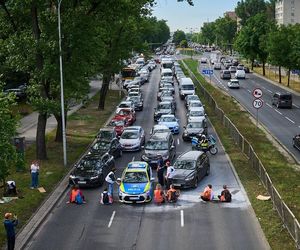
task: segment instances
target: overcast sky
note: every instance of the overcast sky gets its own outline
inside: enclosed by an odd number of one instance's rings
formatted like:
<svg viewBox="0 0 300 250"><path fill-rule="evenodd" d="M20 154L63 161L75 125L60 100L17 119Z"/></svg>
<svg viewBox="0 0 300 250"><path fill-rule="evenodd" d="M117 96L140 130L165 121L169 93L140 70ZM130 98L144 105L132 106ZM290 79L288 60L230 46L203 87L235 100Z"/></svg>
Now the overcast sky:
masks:
<svg viewBox="0 0 300 250"><path fill-rule="evenodd" d="M213 21L224 14L224 12L229 11L233 11L237 4L238 0L194 0L194 6L190 6L187 2L177 2L177 0L157 0L157 5L153 9L153 15L160 19L166 19L171 31L176 31L174 30L180 29L186 32L190 32L192 28L193 32L199 31L199 30L203 23L209 21Z"/></svg>

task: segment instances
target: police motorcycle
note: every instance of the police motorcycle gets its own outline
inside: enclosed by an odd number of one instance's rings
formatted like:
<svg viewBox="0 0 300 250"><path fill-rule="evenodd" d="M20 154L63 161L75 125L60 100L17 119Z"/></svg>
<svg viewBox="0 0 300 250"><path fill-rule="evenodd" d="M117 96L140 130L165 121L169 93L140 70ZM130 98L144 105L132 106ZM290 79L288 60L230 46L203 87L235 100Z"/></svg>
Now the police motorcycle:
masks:
<svg viewBox="0 0 300 250"><path fill-rule="evenodd" d="M206 137L205 135L201 135L200 137L200 141L198 137L193 137L191 141L192 143L192 149L195 150L200 150L206 153L208 151L213 155L217 154L218 153L218 149L216 145L216 140L213 135L209 135ZM207 139L207 143L208 144L204 143L206 145L204 145L201 143L203 139Z"/></svg>

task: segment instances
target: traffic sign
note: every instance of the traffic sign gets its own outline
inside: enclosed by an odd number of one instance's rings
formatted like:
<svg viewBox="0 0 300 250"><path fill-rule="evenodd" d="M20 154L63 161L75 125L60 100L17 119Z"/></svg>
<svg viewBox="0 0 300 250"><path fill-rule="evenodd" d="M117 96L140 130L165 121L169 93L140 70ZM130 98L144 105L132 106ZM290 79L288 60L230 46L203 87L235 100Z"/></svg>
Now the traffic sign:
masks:
<svg viewBox="0 0 300 250"><path fill-rule="evenodd" d="M263 94L262 90L259 88L257 88L253 90L252 95L256 98L261 98Z"/></svg>
<svg viewBox="0 0 300 250"><path fill-rule="evenodd" d="M207 75L212 75L213 74L213 70L211 69L203 69L202 72L202 74Z"/></svg>
<svg viewBox="0 0 300 250"><path fill-rule="evenodd" d="M258 98L254 100L253 101L253 107L257 109L261 108L263 105L263 100Z"/></svg>

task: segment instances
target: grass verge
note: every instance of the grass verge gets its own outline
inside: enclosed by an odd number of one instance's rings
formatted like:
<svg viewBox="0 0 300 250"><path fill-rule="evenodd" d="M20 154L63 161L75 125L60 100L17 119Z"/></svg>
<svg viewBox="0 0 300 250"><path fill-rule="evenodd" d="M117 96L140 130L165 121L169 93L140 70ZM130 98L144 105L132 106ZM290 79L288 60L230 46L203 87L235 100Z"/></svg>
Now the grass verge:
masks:
<svg viewBox="0 0 300 250"><path fill-rule="evenodd" d="M12 172L8 179L12 179L16 181L17 187L21 195L25 198L12 201L8 203L0 205L0 213L3 214L8 211L18 215L20 222L18 228L22 227L53 189L56 185L65 175L76 161L86 150L89 145L93 140L98 131L104 124L122 97L119 95L119 91L109 90L106 99L106 107L102 112L97 109L98 106L99 94L92 98L89 102L86 108L82 108L72 115L68 117L67 128L67 151L69 167L65 168L63 165L62 151L62 147L61 143L54 142L56 130L47 134L47 144L48 160L42 161L39 178L40 185L46 189L47 193L41 193L37 190L30 190L30 177L29 168L31 161L35 159L35 144L26 149L26 153L25 158L28 171L22 172ZM0 244L4 245L6 239L3 225L0 229Z"/></svg>
<svg viewBox="0 0 300 250"><path fill-rule="evenodd" d="M239 107L234 99L224 94L218 89L209 84L205 80L197 71L197 62L186 58L185 62L202 84L213 97L221 108L236 126L239 130L252 145L264 165L277 189L287 204L298 219L300 216L300 197L294 194L299 194L300 188L299 184L300 176L299 171L295 170L292 164L287 163L286 159L268 139L264 132L256 128L249 118L249 113L245 111L241 111ZM240 178L244 186L257 217L272 249L295 249L294 243L287 231L283 226L281 221L271 201L264 202L256 199L257 195L262 194L263 195L267 193L255 172L250 165L247 158L239 150L235 145L228 132L224 128L209 105L204 98L202 98L206 106L206 110L221 139L226 151L231 159ZM197 92L201 96L200 91Z"/></svg>

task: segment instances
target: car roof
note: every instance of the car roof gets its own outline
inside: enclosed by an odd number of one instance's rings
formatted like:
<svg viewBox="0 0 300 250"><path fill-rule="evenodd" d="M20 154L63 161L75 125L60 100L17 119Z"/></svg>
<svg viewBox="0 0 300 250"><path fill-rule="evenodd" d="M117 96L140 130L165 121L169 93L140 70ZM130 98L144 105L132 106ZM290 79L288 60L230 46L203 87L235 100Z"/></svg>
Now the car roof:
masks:
<svg viewBox="0 0 300 250"><path fill-rule="evenodd" d="M207 119L203 116L198 116L196 117L189 117L189 123L198 122L203 122L203 120Z"/></svg>
<svg viewBox="0 0 300 250"><path fill-rule="evenodd" d="M151 136L149 140L159 140L159 141L163 139L166 140L167 138L171 133L172 132L162 132L160 133L155 133Z"/></svg>
<svg viewBox="0 0 300 250"><path fill-rule="evenodd" d="M130 127L126 127L124 130L124 132L129 130L133 131L131 130L140 130L141 128L141 126L128 126Z"/></svg>
<svg viewBox="0 0 300 250"><path fill-rule="evenodd" d="M201 104L203 103L199 100L191 100L189 101L190 105L192 103L201 103Z"/></svg>
<svg viewBox="0 0 300 250"><path fill-rule="evenodd" d="M169 101L161 101L163 102L159 102L158 105L163 104L171 104L171 102Z"/></svg>
<svg viewBox="0 0 300 250"><path fill-rule="evenodd" d="M177 160L180 159L180 160L183 159L195 160L201 155L205 153L201 151L188 151L178 156Z"/></svg>
<svg viewBox="0 0 300 250"><path fill-rule="evenodd" d="M188 111L203 111L203 107L190 107Z"/></svg>
<svg viewBox="0 0 300 250"><path fill-rule="evenodd" d="M140 170L144 171L147 170L148 166L149 165L145 162L141 161L132 161L134 162L129 162L127 166L126 171L129 170Z"/></svg>
<svg viewBox="0 0 300 250"><path fill-rule="evenodd" d="M163 117L172 117L172 118L176 116L172 114L167 114L165 115L160 116Z"/></svg>

